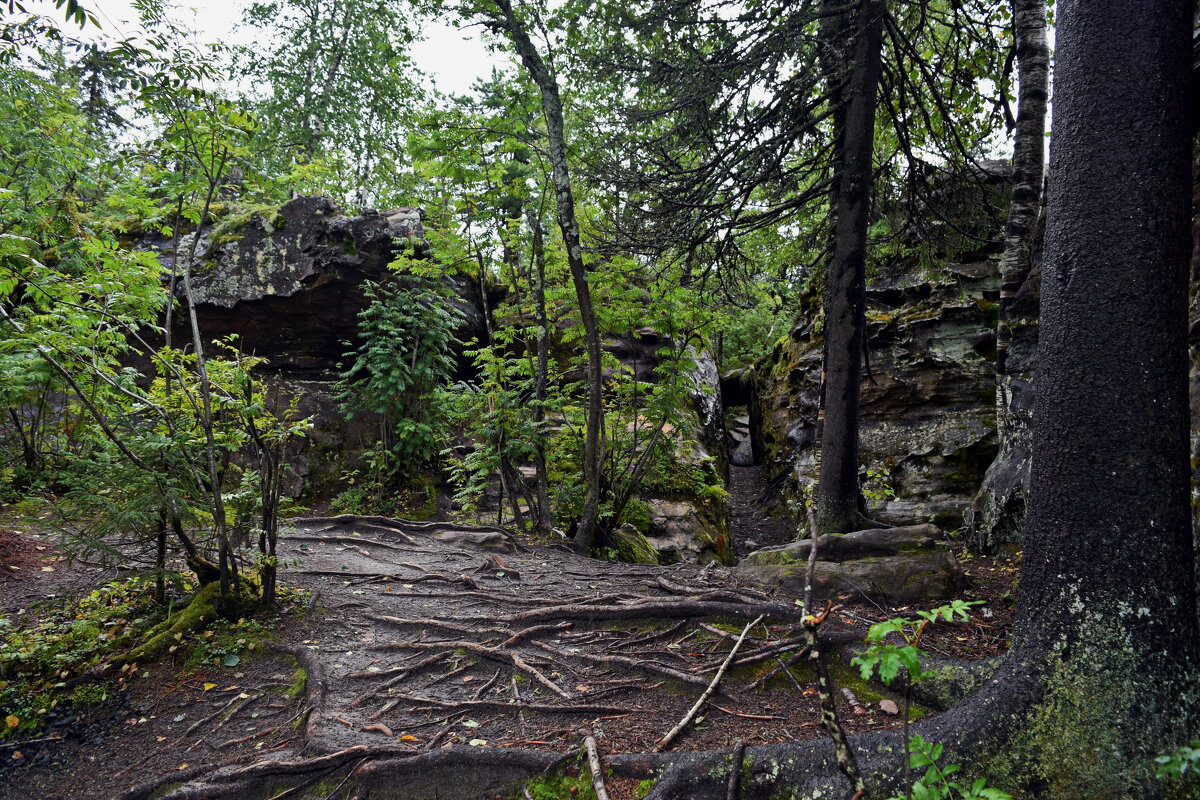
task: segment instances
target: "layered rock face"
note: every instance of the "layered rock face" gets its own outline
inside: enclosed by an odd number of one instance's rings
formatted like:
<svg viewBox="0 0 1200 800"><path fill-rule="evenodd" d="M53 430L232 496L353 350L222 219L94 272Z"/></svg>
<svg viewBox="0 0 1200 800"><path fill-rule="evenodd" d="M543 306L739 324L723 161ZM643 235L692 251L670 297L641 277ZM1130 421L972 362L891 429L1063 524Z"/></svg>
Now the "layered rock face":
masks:
<svg viewBox="0 0 1200 800"><path fill-rule="evenodd" d="M889 524L908 525L932 522L945 529L956 529L996 451L994 354L996 299L998 295L998 251L992 248L960 256L951 264L916 275L879 276L868 285L868 359L871 378L864 381L861 404L860 461L865 465L863 479L870 517ZM814 484L818 473L822 342L820 334L802 325L777 344L770 361L757 377L757 401L765 463L777 478L786 478L785 491L797 497Z"/></svg>

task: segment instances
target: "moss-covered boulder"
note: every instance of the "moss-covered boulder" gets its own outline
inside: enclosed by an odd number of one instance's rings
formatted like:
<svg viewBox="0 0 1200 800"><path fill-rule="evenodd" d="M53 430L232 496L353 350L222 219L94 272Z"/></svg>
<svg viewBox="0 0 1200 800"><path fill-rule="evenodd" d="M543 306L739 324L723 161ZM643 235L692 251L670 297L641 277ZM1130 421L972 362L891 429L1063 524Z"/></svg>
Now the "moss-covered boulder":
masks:
<svg viewBox="0 0 1200 800"><path fill-rule="evenodd" d="M862 595L877 601L894 604L947 599L965 584L965 578L940 530L930 524L900 528L863 530L843 535L829 534L819 537L813 590L824 597L849 594ZM745 557L737 566L737 574L743 581L767 590L802 595L811 542L803 541L758 550Z"/></svg>

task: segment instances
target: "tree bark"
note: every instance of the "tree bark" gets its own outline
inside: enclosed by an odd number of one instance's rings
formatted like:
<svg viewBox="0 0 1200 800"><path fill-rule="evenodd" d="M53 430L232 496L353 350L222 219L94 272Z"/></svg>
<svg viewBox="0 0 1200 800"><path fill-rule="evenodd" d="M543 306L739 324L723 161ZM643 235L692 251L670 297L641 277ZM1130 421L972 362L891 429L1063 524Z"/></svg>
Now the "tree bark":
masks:
<svg viewBox="0 0 1200 800"><path fill-rule="evenodd" d="M584 553L589 552L595 540L599 511L603 420L601 350L598 324L588 283L567 160L562 103L556 78L536 48L509 0L493 0L499 12L496 22L511 40L521 61L540 91L542 108L547 127L547 143L556 198L556 210L578 303L587 359L587 406L583 460L583 476L585 487L584 508L574 536L575 548Z"/></svg>
<svg viewBox="0 0 1200 800"><path fill-rule="evenodd" d="M858 417L865 335L865 274L866 240L870 209L876 102L881 69L881 38L884 9L883 0L862 0L853 18L857 30L852 50L852 68L845 94L845 125L840 147L839 184L835 200L834 251L827 279L825 319L825 412L822 433L820 475L817 502L817 523L821 532L848 532L860 521L858 467L859 424Z"/></svg>
<svg viewBox="0 0 1200 800"><path fill-rule="evenodd" d="M1018 109L1014 145L1011 199L1005 233L1005 247L1001 262L1001 288L997 337L996 370L996 413L999 450L968 513L967 526L976 550L989 553L1019 546L1024 531L1029 479L1034 372L1036 365L1040 284L1039 251L1044 223L1043 203L1045 118L1047 111L1049 72L1045 0L1012 0L1013 28L1019 80Z"/></svg>
<svg viewBox="0 0 1200 800"><path fill-rule="evenodd" d="M539 213L530 208L526 213L532 236L532 252L534 264L534 297L537 328L537 356L535 374L534 398L535 402L534 419L537 430L534 449L534 463L536 472L537 528L540 533L546 534L554 527L548 488L548 476L544 430L548 387L549 353L549 323L546 305L545 286L545 257L543 225Z"/></svg>
<svg viewBox="0 0 1200 800"><path fill-rule="evenodd" d="M1045 119L1048 99L1049 50L1046 33L1047 20L1045 0L1012 0L1014 43L1018 65L1018 112L1014 143L1012 191L1005 236L1005 247L1001 262L1000 313L997 334L997 372L999 385L998 428L1003 438L1006 409L1004 380L1008 348L1011 338L1010 323L1013 301L1030 272L1033 231L1041 201L1044 166Z"/></svg>

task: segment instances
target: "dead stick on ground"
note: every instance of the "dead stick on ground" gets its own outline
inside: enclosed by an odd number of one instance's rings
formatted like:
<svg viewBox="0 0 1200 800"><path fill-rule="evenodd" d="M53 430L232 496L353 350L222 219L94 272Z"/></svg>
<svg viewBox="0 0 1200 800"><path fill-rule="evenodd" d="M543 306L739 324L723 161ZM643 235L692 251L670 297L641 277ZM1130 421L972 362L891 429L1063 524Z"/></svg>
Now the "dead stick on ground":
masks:
<svg viewBox="0 0 1200 800"><path fill-rule="evenodd" d="M592 778L592 783L597 800L609 800L605 785L603 767L598 751L597 744L592 731L584 738L584 745Z"/></svg>
<svg viewBox="0 0 1200 800"><path fill-rule="evenodd" d="M715 691L726 671L751 629L762 621L764 618L761 614L758 618L747 624L733 646L729 654L704 692L679 723L660 740L651 751L657 754L667 748L678 734L683 731Z"/></svg>

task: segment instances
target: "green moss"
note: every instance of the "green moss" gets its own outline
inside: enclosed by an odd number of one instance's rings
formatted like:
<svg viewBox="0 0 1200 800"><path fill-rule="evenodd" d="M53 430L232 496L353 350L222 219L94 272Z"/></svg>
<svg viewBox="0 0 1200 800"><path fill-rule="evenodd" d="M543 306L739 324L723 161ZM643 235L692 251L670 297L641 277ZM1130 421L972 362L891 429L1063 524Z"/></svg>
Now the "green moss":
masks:
<svg viewBox="0 0 1200 800"><path fill-rule="evenodd" d="M154 661L166 653L172 645L176 645L186 636L195 632L217 617L217 603L220 592L220 583L213 582L198 590L187 607L149 631L144 642L127 653L121 660L125 663Z"/></svg>
<svg viewBox="0 0 1200 800"><path fill-rule="evenodd" d="M573 777L568 775L552 775L537 778L523 785L528 795L536 800L595 800L596 796L590 778L582 775ZM519 791L513 795L514 800L520 800L524 795Z"/></svg>
<svg viewBox="0 0 1200 800"><path fill-rule="evenodd" d="M298 698L303 692L306 686L308 678L307 671L302 667L298 667L291 675L289 679L290 685L285 691L286 696L293 699Z"/></svg>
<svg viewBox="0 0 1200 800"><path fill-rule="evenodd" d="M625 525L612 532L608 538L616 560L627 563L655 565L659 564L658 554L647 538L631 526Z"/></svg>
<svg viewBox="0 0 1200 800"><path fill-rule="evenodd" d="M657 781L653 779L645 779L638 783L634 790L634 796L635 800L643 800L653 789L656 785Z"/></svg>
<svg viewBox="0 0 1200 800"><path fill-rule="evenodd" d="M1015 730L1006 749L980 765L985 775L1000 788L1025 796L1050 797L1060 800L1115 800L1123 798L1163 796L1154 776L1153 758L1170 744L1169 739L1188 735L1188 726L1194 726L1199 682L1194 669L1188 678L1146 672L1145 660L1122 629L1121 612L1107 613L1093 605L1084 612L1093 620L1080 626L1083 631L1073 647L1054 654L1044 668L1044 692L1032 709L1010 722ZM1167 705L1163 705L1164 683L1188 687Z"/></svg>

